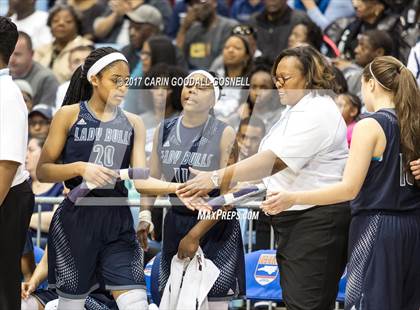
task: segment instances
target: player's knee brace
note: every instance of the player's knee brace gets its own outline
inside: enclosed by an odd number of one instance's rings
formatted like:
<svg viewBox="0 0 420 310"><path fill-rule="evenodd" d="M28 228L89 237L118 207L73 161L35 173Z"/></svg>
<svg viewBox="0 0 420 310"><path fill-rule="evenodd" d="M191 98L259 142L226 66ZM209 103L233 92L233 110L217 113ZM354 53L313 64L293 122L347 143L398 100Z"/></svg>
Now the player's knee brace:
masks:
<svg viewBox="0 0 420 310"><path fill-rule="evenodd" d="M209 310L228 310L229 302L227 301L211 301L213 302L209 302L208 305Z"/></svg>
<svg viewBox="0 0 420 310"><path fill-rule="evenodd" d="M57 310L84 310L85 300L86 299L72 299L64 298L60 296L58 300L58 306Z"/></svg>
<svg viewBox="0 0 420 310"><path fill-rule="evenodd" d="M30 296L25 300L21 299L21 310L34 310L38 309L38 304L36 298L32 296Z"/></svg>
<svg viewBox="0 0 420 310"><path fill-rule="evenodd" d="M145 290L143 289L134 289L120 295L117 299L116 302L120 310L147 310L148 308L147 295Z"/></svg>

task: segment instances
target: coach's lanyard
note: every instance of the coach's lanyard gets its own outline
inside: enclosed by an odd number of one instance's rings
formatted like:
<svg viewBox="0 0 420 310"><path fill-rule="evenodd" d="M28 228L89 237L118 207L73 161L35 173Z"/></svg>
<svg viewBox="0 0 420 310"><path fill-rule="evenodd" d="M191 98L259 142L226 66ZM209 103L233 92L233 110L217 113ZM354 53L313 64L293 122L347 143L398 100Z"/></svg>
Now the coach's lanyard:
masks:
<svg viewBox="0 0 420 310"><path fill-rule="evenodd" d="M198 143L202 136L209 122L210 118L210 116L208 116L207 120L203 128L202 129L192 141L192 145L191 148L193 148L194 144L195 143L197 142ZM179 143L182 143L181 139L180 130L181 123L183 116L184 115L180 115L177 121L176 128L176 136Z"/></svg>

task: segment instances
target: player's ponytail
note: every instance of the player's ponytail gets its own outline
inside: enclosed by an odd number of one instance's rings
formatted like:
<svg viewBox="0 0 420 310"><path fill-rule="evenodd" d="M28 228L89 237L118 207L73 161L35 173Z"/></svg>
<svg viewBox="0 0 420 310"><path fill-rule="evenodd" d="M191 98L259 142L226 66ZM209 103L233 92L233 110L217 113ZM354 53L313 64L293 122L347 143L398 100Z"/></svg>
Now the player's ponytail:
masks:
<svg viewBox="0 0 420 310"><path fill-rule="evenodd" d="M406 171L410 171L409 162L420 158L420 92L413 74L398 60L391 56L376 57L364 70L363 73L365 80L374 79L387 91L392 92L400 130L402 154Z"/></svg>
<svg viewBox="0 0 420 310"><path fill-rule="evenodd" d="M62 106L67 105L78 103L82 101L86 101L90 99L93 93L93 88L90 82L88 81L87 74L89 70L98 60L107 55L113 53L120 51L110 47L105 47L93 50L86 59L83 65L79 66L73 74L70 81L70 84L66 93ZM100 75L100 73L97 74Z"/></svg>

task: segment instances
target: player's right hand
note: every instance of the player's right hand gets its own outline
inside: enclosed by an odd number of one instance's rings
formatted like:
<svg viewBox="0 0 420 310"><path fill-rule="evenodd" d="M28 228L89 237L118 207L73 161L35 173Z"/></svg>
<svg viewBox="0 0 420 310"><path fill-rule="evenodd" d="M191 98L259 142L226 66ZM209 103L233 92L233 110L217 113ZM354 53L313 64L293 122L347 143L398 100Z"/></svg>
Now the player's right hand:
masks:
<svg viewBox="0 0 420 310"><path fill-rule="evenodd" d="M23 299L27 299L31 294L32 293L36 290L36 284L31 281L27 282L25 282L21 283L21 298Z"/></svg>
<svg viewBox="0 0 420 310"><path fill-rule="evenodd" d="M410 162L410 166L412 173L416 180L420 180L420 159Z"/></svg>
<svg viewBox="0 0 420 310"><path fill-rule="evenodd" d="M110 184L114 183L116 178L118 177L118 174L114 171L105 167L96 164L90 163L83 163L84 165L82 169L82 173L81 176L83 177L84 181L94 185L96 187L101 187Z"/></svg>
<svg viewBox="0 0 420 310"><path fill-rule="evenodd" d="M146 251L148 250L148 236L150 225L150 223L144 221L140 221L137 228L137 237L143 250Z"/></svg>

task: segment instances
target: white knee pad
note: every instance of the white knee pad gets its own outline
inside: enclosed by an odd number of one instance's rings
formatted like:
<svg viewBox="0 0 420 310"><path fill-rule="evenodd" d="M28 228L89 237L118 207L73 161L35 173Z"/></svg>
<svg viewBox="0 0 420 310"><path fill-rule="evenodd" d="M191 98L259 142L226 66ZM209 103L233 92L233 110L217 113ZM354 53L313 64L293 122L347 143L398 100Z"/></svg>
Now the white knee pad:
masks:
<svg viewBox="0 0 420 310"><path fill-rule="evenodd" d="M58 301L60 300L56 299L51 301L46 304L44 310L57 310L58 306Z"/></svg>
<svg viewBox="0 0 420 310"><path fill-rule="evenodd" d="M145 290L143 289L134 289L120 295L117 299L116 302L120 310L147 310L148 308L147 295Z"/></svg>
<svg viewBox="0 0 420 310"><path fill-rule="evenodd" d="M85 300L86 299L71 299L65 298L60 296L58 300L58 305L57 310L84 310Z"/></svg>
<svg viewBox="0 0 420 310"><path fill-rule="evenodd" d="M40 307L38 307L38 303L36 298L32 296L29 296L26 300L22 299L21 302L21 310L36 310Z"/></svg>
<svg viewBox="0 0 420 310"><path fill-rule="evenodd" d="M229 302L227 301L212 301L214 302L209 302L208 305L209 310L228 310Z"/></svg>

